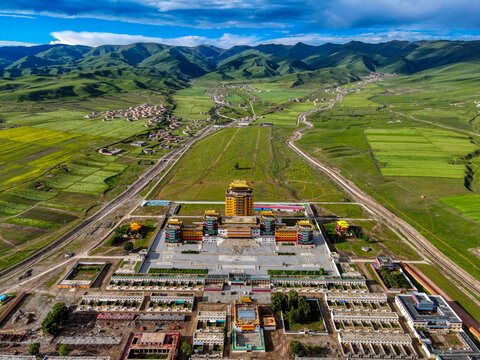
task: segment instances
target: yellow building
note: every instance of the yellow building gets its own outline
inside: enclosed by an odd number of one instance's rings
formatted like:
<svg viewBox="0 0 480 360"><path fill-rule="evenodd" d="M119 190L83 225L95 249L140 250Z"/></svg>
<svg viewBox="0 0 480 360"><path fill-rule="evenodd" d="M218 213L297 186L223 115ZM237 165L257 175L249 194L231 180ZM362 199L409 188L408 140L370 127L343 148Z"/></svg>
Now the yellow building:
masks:
<svg viewBox="0 0 480 360"><path fill-rule="evenodd" d="M242 332L244 331L253 332L253 331L258 332L260 328L260 320L259 307L258 303L254 302L248 297L242 297L241 301L235 300L234 303L234 314L233 327L235 331Z"/></svg>
<svg viewBox="0 0 480 360"><path fill-rule="evenodd" d="M230 185L226 192L226 216L253 216L253 189L243 180L234 180Z"/></svg>

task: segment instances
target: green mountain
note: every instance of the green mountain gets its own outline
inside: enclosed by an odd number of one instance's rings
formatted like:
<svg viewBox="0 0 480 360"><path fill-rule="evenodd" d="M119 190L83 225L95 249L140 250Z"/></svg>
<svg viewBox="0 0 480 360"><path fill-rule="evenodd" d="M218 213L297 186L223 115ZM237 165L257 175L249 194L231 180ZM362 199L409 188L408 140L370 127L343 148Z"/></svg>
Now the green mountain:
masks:
<svg viewBox="0 0 480 360"><path fill-rule="evenodd" d="M84 98L108 94L148 89L157 91L178 89L186 87L188 83L186 79L172 78L167 74L154 69L126 67L124 68L109 68L69 73L61 75L31 75L15 78L6 78L0 79L0 99L4 100L25 101L35 101L68 97L77 97Z"/></svg>
<svg viewBox="0 0 480 360"><path fill-rule="evenodd" d="M299 43L295 45L262 44L254 47L245 45L224 49L203 45L192 47L163 45L154 43L139 43L127 45L106 45L93 48L85 46L49 45L26 47L0 47L0 74L4 79L37 75L40 80L54 76L85 84L59 90L64 80L51 80L49 86L58 88L52 92L58 95L73 96L101 92L120 91L126 87L146 87L171 84L175 88L194 78L223 81L283 77L287 76L294 86L319 81L334 82L351 80L374 71L404 74L410 74L451 64L480 60L480 41L418 41L414 42L396 41L374 44L353 41L345 44L326 44L315 46ZM24 88L22 81L17 82L4 80L3 88ZM110 82L94 84L103 77L96 70L110 71ZM51 90L39 94L32 97L53 96ZM112 77L128 75L128 80ZM153 82L144 77L150 72ZM93 74L95 80L84 81ZM131 81L127 86L122 82ZM30 98L26 94L21 98Z"/></svg>

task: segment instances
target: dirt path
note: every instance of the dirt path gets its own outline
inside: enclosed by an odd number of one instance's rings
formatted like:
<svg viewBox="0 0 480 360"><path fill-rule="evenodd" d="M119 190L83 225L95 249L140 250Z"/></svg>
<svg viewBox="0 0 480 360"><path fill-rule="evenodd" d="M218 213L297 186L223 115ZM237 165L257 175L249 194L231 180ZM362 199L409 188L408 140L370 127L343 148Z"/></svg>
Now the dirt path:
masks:
<svg viewBox="0 0 480 360"><path fill-rule="evenodd" d="M432 122L431 121L418 119L411 115L407 115L397 111L390 110L390 112L403 116L415 121L424 123L451 131L463 133L467 135L472 136L480 137L480 134L472 132L469 131L451 127L444 125Z"/></svg>
<svg viewBox="0 0 480 360"><path fill-rule="evenodd" d="M200 184L203 184L208 175L215 169L220 159L224 154L236 136L240 129L241 128L237 128L236 132L235 132L226 145L213 164L209 169L202 179L201 178Z"/></svg>
<svg viewBox="0 0 480 360"><path fill-rule="evenodd" d="M268 181L273 184L281 190L282 190L286 197L291 201L296 201L296 200L288 190L283 187L276 181L271 178L268 171L273 161L274 156L272 146L272 130L270 129L268 134L268 138L269 160L264 170L265 175Z"/></svg>
<svg viewBox="0 0 480 360"><path fill-rule="evenodd" d="M250 176L250 182L253 182L253 176L256 162L256 158L257 156L259 143L261 131L261 128L259 128L258 131L256 144L252 165Z"/></svg>

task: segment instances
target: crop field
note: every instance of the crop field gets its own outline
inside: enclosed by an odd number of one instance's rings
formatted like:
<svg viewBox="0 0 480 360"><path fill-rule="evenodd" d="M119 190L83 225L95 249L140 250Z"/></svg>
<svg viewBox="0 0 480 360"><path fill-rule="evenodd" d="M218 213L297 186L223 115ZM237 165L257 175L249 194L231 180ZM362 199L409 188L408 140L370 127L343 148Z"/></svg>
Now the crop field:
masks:
<svg viewBox="0 0 480 360"><path fill-rule="evenodd" d="M456 158L478 149L476 145L472 144L467 137L441 130L402 128L400 129L369 129L365 130L366 137L371 147L374 151L374 155L378 163L386 166L380 166L382 174L386 176L418 176L444 178L464 178L466 167L462 164L451 164Z"/></svg>
<svg viewBox="0 0 480 360"><path fill-rule="evenodd" d="M0 268L13 264L49 242L85 215L87 210L119 194L145 167L138 167L134 152L129 152L127 157L108 157L96 153L96 149L146 131L142 120L130 123L120 119L102 123L101 118L85 119L84 115L94 111L121 109L146 103L157 104L164 101L164 97L154 93L134 93L88 99L70 99L20 103L1 101L2 115L6 120L0 132L0 232Z"/></svg>
<svg viewBox="0 0 480 360"><path fill-rule="evenodd" d="M273 104L279 104L284 103L293 98L301 98L310 94L313 90L307 89L278 88L272 84L254 84L255 87L263 92L251 92L251 94L265 102Z"/></svg>
<svg viewBox="0 0 480 360"><path fill-rule="evenodd" d="M207 88L196 86L180 90L172 97L176 105L173 113L177 117L187 120L206 119L209 117L208 112L214 104L211 100L210 96L205 93ZM207 113L206 115L200 115L201 111Z"/></svg>
<svg viewBox="0 0 480 360"><path fill-rule="evenodd" d="M61 189L65 191L93 195L101 195L108 187L106 180L119 174L125 170L126 166L118 163L110 163L115 157L101 157L96 154L90 157L81 157L76 159L65 168L60 168L52 172L52 176L45 179L45 185L55 189Z"/></svg>
<svg viewBox="0 0 480 360"><path fill-rule="evenodd" d="M84 148L93 145L97 143L97 139L89 136L83 136L56 131L35 128L33 127L20 127L18 128L0 130L0 182L5 186L9 186L21 183L29 180L40 175L57 164L68 160Z"/></svg>
<svg viewBox="0 0 480 360"><path fill-rule="evenodd" d="M285 105L285 109L282 111L275 112L264 115L264 118L255 121L261 123L266 122L270 122L276 125L281 126L295 126L298 116L303 112L310 110L314 108L313 102L308 102L296 103L296 102Z"/></svg>
<svg viewBox="0 0 480 360"><path fill-rule="evenodd" d="M201 141L190 151L186 155L172 171L172 175L163 182L157 192L156 198L174 200L223 200L226 188L231 181L237 179L243 179L249 181L254 188L256 201L305 200L311 199L336 201L341 196L337 189L327 182L324 178L298 159L284 144L283 135L268 128L259 128L252 127L224 129ZM271 149L269 144L271 140Z"/></svg>
<svg viewBox="0 0 480 360"><path fill-rule="evenodd" d="M460 211L465 217L473 220L480 223L480 194L468 194L466 195L460 195L440 198L439 200L451 207Z"/></svg>

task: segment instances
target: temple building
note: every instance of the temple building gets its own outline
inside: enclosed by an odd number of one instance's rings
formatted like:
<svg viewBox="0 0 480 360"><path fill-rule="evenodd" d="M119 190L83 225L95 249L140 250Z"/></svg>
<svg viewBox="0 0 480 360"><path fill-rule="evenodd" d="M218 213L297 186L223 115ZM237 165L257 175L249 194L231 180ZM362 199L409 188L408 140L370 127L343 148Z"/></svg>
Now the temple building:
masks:
<svg viewBox="0 0 480 360"><path fill-rule="evenodd" d="M167 222L165 239L167 243L177 244L183 241L208 241L213 242L222 239L252 239L258 242L266 242L285 241L294 242L299 245L313 245L314 226L307 220L299 220L295 226L287 226L274 216L274 212L269 210L260 212L260 217L253 214L253 189L244 181L235 180L231 183L226 192L226 199L225 216L221 216L214 210L205 211L202 224L196 225L184 225L180 219L171 219Z"/></svg>
<svg viewBox="0 0 480 360"><path fill-rule="evenodd" d="M225 211L226 216L253 216L253 189L243 180L236 180L231 183L228 188L226 192L226 207Z"/></svg>

